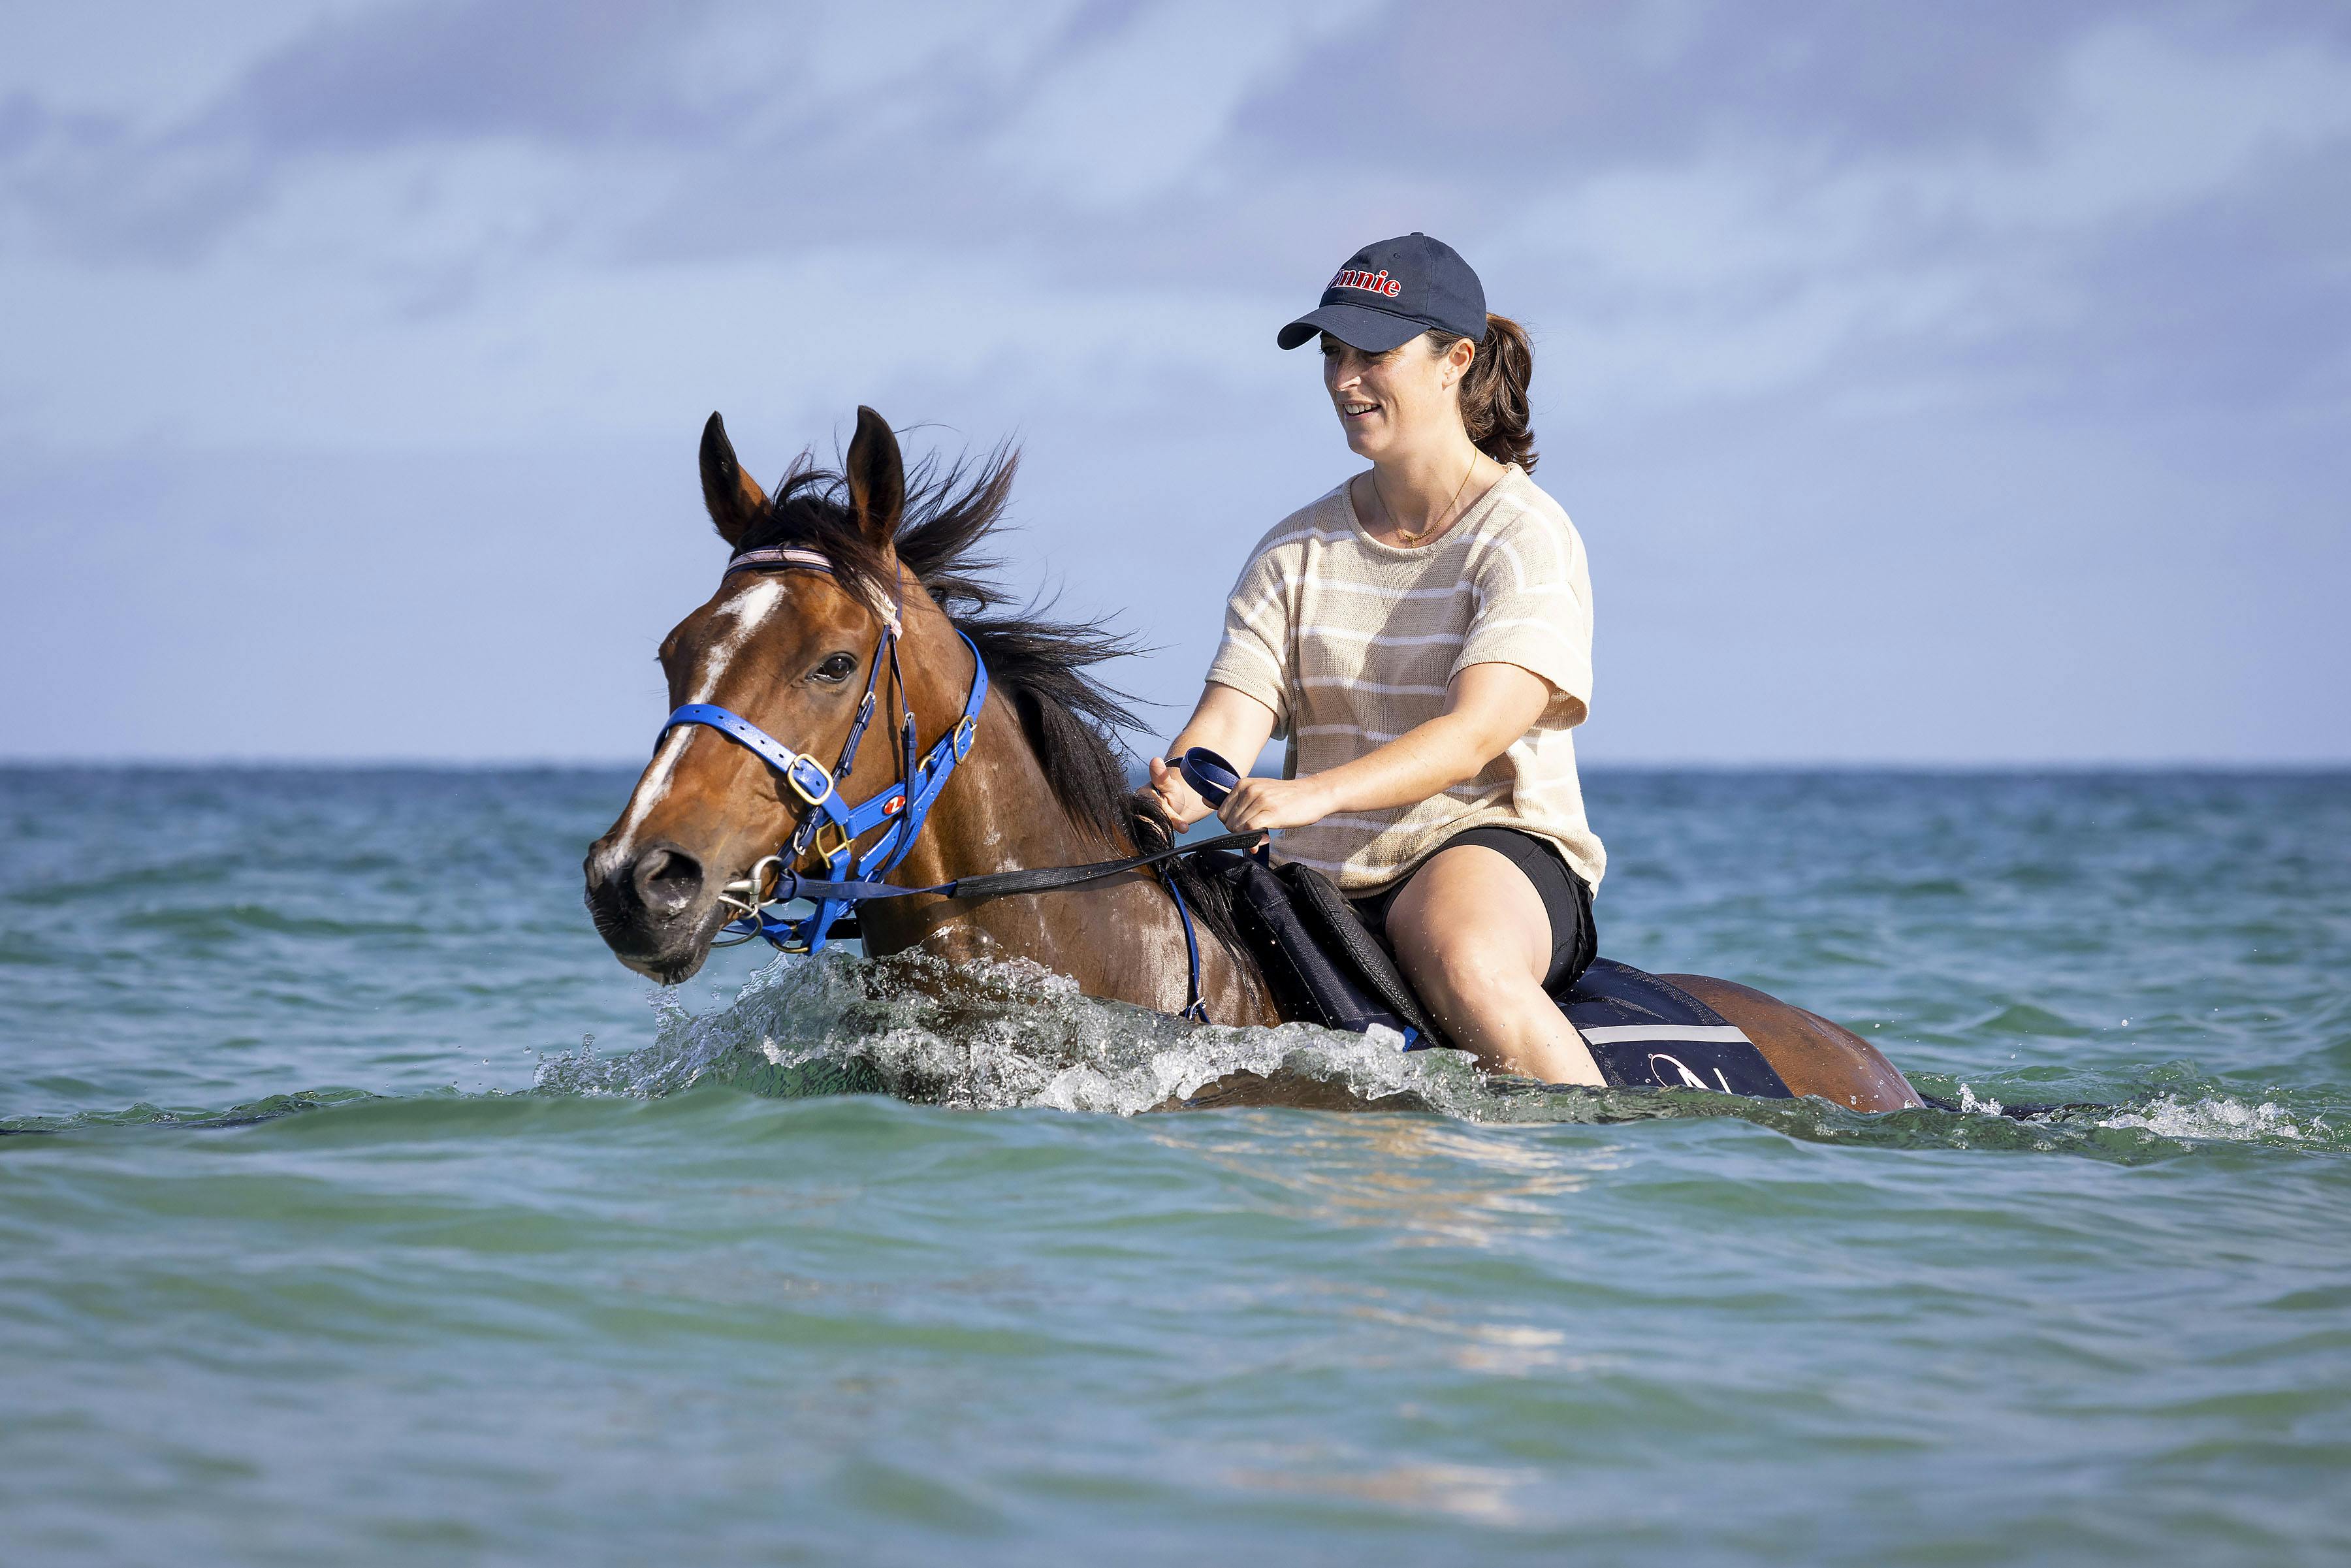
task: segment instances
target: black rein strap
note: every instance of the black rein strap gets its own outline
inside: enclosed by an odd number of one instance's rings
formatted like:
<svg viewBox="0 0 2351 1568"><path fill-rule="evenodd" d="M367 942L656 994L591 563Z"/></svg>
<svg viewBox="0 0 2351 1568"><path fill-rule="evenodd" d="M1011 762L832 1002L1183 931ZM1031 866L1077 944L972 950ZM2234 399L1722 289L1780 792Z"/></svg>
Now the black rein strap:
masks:
<svg viewBox="0 0 2351 1568"><path fill-rule="evenodd" d="M1251 830L1127 858L1077 866L1029 869L968 876L948 884L956 899L984 899L1010 894L1040 893L1080 885L1205 851L1229 849L1255 842L1265 836L1265 830Z"/></svg>
<svg viewBox="0 0 2351 1568"><path fill-rule="evenodd" d="M1096 882L1197 852L1239 847L1263 839L1265 830L1252 830L1132 857L1073 866L1026 869L973 875L934 885L909 887L874 882L813 879L785 872L770 901L840 899L858 902L884 897L937 894L960 901L979 901L1001 896L1057 891Z"/></svg>

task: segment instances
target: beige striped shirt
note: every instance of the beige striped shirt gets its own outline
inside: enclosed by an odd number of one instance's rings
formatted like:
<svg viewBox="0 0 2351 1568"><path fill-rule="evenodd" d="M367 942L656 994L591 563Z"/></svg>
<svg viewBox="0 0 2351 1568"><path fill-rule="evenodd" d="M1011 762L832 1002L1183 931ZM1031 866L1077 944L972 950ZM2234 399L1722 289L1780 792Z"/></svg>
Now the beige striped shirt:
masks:
<svg viewBox="0 0 2351 1568"><path fill-rule="evenodd" d="M1224 637L1207 677L1265 703L1290 743L1290 776L1314 774L1348 762L1441 714L1451 677L1472 664L1505 662L1530 670L1552 686L1552 699L1536 725L1472 779L1420 804L1337 815L1277 835L1274 855L1322 870L1351 895L1374 892L1408 872L1456 833L1484 825L1520 828L1557 842L1572 866L1596 889L1604 869L1604 850L1585 819L1571 730L1585 717L1591 693L1592 598L1583 544L1564 511L1513 464L1462 518L1434 542L1410 549L1381 543L1364 528L1344 484L1282 521L1257 545L1228 601Z"/></svg>

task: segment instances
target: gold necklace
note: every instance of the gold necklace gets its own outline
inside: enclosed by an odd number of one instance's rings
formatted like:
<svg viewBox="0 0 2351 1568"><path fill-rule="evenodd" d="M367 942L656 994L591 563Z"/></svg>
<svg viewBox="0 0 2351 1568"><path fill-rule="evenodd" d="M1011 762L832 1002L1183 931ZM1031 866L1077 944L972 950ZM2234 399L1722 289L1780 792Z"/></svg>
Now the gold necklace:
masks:
<svg viewBox="0 0 2351 1568"><path fill-rule="evenodd" d="M1374 490L1401 544L1407 548L1416 547L1437 532L1445 522L1448 520L1476 467L1478 454L1473 452L1471 462L1455 493L1437 519L1417 532L1405 528L1379 489L1375 471L1372 477Z"/></svg>

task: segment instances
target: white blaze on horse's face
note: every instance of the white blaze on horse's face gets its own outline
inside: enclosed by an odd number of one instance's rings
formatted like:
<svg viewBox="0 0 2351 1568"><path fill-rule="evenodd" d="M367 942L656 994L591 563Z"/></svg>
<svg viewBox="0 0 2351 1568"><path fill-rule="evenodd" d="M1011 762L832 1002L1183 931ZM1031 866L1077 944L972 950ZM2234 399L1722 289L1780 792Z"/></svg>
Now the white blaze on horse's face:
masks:
<svg viewBox="0 0 2351 1568"><path fill-rule="evenodd" d="M695 693L687 701L705 702L713 700L719 684L737 654L758 633L787 597L784 582L776 578L762 576L745 583L727 601L716 608L713 618L727 623L726 632L706 650L690 689Z"/></svg>
<svg viewBox="0 0 2351 1568"><path fill-rule="evenodd" d="M785 584L776 578L759 577L744 582L726 600L705 610L724 630L708 647L684 683L684 703L715 702L719 685L740 652L752 641L787 599ZM613 853L632 849L635 833L648 814L665 800L678 762L700 729L689 727L674 729L663 738L653 761L642 775L616 833L609 841Z"/></svg>

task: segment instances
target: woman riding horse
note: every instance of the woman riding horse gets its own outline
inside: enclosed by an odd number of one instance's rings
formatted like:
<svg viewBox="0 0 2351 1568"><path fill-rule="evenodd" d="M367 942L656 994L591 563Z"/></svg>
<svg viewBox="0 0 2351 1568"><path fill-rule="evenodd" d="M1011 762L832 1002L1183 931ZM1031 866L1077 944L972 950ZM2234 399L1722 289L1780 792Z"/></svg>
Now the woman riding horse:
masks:
<svg viewBox="0 0 2351 1568"><path fill-rule="evenodd" d="M888 423L865 407L838 472L803 462L769 495L742 467L715 413L700 444L702 496L728 551L713 592L661 640L670 710L623 811L587 855L584 890L598 929L622 962L668 985L696 973L723 928L808 950L852 906L869 956L923 950L946 961L1026 960L1071 977L1085 995L1228 1025L1280 1023L1285 1010L1238 925L1228 880L1167 854L1170 814L1196 821L1205 809L1160 762L1146 792L1131 792L1109 733L1134 722L1089 668L1120 648L1100 627L1008 610L982 558L1010 494L1011 462L909 475ZM1580 545L1564 515L1529 481L1524 334L1484 311L1475 276L1445 248L1414 235L1361 255L1284 342L1325 331L1326 377L1350 443L1374 468L1273 532L1244 574L1227 642L1185 742L1252 758L1280 724L1293 746L1292 779L1251 780L1227 805L1237 825L1290 824L1283 853L1328 867L1367 901L1450 1037L1494 1063L1551 1081L1600 1082L1587 1048L1541 992L1593 961L1588 894L1603 863L1582 811L1568 735L1588 695L1588 589ZM1842 1026L1734 981L1681 974L1647 977L1719 1020L1701 1032L1751 1047L1784 1092L1871 1113L1921 1103L1882 1053ZM1708 1088L1676 1058L1657 1054L1607 1082ZM1631 1015L1591 1030L1604 1054L1661 1032ZM1240 1072L1186 1097L1237 1104L1255 1091Z"/></svg>
<svg viewBox="0 0 2351 1568"><path fill-rule="evenodd" d="M1360 249L1330 282L1318 308L1280 329L1284 350L1320 336L1325 385L1350 449L1371 465L1279 524L1257 545L1228 601L1223 638L1196 711L1168 753L1198 747L1247 760L1277 734L1289 739L1286 778L1245 779L1217 813L1232 830L1282 829L1272 852L1329 874L1374 928L1384 928L1402 968L1451 1039L1489 1065L1553 1082L1603 1083L1594 1058L1548 992L1573 982L1596 954L1591 899L1604 870L1604 850L1585 819L1571 732L1589 709L1593 623L1585 550L1565 511L1530 478L1537 460L1527 416L1531 348L1516 322L1487 313L1479 278L1451 247L1418 233ZM1165 758L1153 758L1148 791L1179 825L1199 821L1210 810Z"/></svg>

